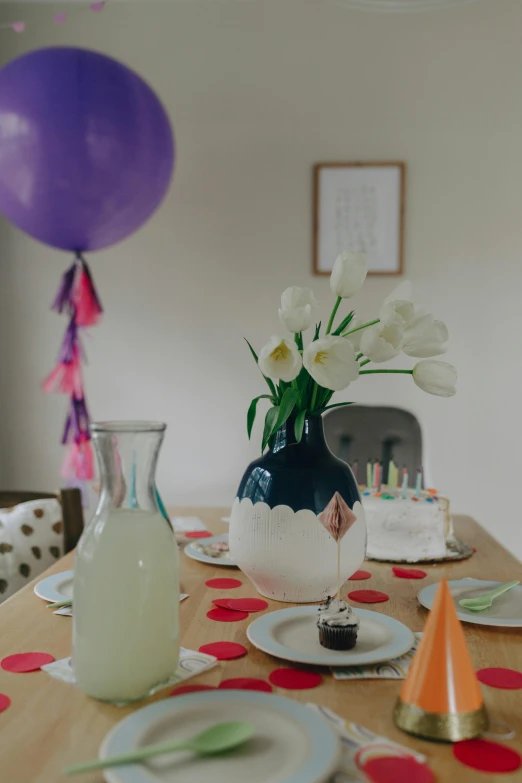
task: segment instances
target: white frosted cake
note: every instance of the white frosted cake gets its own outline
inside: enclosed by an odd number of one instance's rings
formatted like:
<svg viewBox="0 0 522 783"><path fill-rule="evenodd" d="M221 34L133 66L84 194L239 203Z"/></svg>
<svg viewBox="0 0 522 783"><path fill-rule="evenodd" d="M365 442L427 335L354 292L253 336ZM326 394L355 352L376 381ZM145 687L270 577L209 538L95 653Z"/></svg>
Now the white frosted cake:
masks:
<svg viewBox="0 0 522 783"><path fill-rule="evenodd" d="M361 492L368 533L367 558L371 559L401 562L415 562L442 559L447 553L447 539L452 536L451 521L448 501L431 492L423 492L417 497L415 491L408 490L406 499L401 496L401 490L393 490L383 487L382 492L366 491Z"/></svg>

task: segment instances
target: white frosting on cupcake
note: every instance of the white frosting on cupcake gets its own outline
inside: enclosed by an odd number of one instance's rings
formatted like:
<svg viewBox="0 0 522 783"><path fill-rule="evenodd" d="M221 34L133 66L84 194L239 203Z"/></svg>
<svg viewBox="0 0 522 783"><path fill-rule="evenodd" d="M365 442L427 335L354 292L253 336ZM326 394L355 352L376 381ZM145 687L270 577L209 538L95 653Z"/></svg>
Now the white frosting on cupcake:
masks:
<svg viewBox="0 0 522 783"><path fill-rule="evenodd" d="M320 606L318 610L318 614L317 625L337 626L342 627L352 626L359 627L359 620L349 605L342 600L329 598L325 604Z"/></svg>

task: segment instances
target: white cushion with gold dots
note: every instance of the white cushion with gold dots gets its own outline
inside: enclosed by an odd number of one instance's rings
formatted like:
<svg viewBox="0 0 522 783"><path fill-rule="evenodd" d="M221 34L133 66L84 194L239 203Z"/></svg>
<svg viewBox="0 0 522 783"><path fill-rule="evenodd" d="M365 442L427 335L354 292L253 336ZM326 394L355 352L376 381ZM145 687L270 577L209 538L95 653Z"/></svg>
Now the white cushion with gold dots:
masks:
<svg viewBox="0 0 522 783"><path fill-rule="evenodd" d="M0 603L9 597L45 570L64 554L64 537L61 505L56 498L27 501L11 508L0 508Z"/></svg>

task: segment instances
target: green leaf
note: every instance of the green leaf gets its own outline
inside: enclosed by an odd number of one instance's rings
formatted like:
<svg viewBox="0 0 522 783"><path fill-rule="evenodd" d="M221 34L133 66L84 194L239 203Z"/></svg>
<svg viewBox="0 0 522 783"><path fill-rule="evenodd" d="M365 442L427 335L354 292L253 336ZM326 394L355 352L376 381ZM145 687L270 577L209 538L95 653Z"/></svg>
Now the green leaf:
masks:
<svg viewBox="0 0 522 783"><path fill-rule="evenodd" d="M268 410L265 420L265 426L263 435L262 450L263 452L270 439L287 420L291 414L296 404L299 395L298 391L292 388L287 388L283 395L279 406L274 406Z"/></svg>
<svg viewBox="0 0 522 783"><path fill-rule="evenodd" d="M261 395L253 399L248 409L247 416L247 427L248 437L250 440L253 425L256 417L257 404L260 399L267 399L273 401L271 395Z"/></svg>
<svg viewBox="0 0 522 783"><path fill-rule="evenodd" d="M332 334L339 337L342 333L351 322L355 314L355 311L351 311L343 320L335 330Z"/></svg>
<svg viewBox="0 0 522 783"><path fill-rule="evenodd" d="M342 407L354 404L354 402L341 402L343 403L338 403L330 405L327 406L317 411L315 412L319 414L320 414L328 410L339 407Z"/></svg>
<svg viewBox="0 0 522 783"><path fill-rule="evenodd" d="M295 406L299 397L299 392L292 388L288 388L284 393L279 408L279 414L274 427L274 433L287 421Z"/></svg>
<svg viewBox="0 0 522 783"><path fill-rule="evenodd" d="M317 323L319 324L316 324L315 332L314 336L313 341L316 341L319 337L321 326L321 322Z"/></svg>
<svg viewBox="0 0 522 783"><path fill-rule="evenodd" d="M263 377L268 385L272 395L274 399L278 399L278 397L275 386L271 379L266 376L262 373ZM255 361L258 366L258 356L249 342L246 338L243 338L247 344Z"/></svg>
<svg viewBox="0 0 522 783"><path fill-rule="evenodd" d="M274 426L277 422L278 417L280 408L277 406L273 406L268 410L266 415L265 420L262 443L262 453L263 453L270 438L274 430Z"/></svg>
<svg viewBox="0 0 522 783"><path fill-rule="evenodd" d="M252 346L249 341L245 338L243 338L247 344L256 363L257 365L258 363L258 357Z"/></svg>
<svg viewBox="0 0 522 783"><path fill-rule="evenodd" d="M302 438L304 426L305 418L306 418L307 410L303 408L297 415L294 426L294 431L297 444L300 443Z"/></svg>

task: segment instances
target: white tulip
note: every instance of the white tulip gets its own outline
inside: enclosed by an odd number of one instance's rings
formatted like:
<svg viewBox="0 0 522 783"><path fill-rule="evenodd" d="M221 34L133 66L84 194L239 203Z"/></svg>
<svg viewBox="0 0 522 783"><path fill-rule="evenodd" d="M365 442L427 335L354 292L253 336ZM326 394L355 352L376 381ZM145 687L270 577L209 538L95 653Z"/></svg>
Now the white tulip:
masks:
<svg viewBox="0 0 522 783"><path fill-rule="evenodd" d="M380 311L379 316L381 324L386 325L396 324L403 328L409 327L414 318L415 309L412 302L405 300L395 300L383 304Z"/></svg>
<svg viewBox="0 0 522 783"><path fill-rule="evenodd" d="M357 294L365 281L368 270L366 258L365 254L361 252L345 251L338 256L334 264L330 280L331 291L338 297L350 298Z"/></svg>
<svg viewBox="0 0 522 783"><path fill-rule="evenodd" d="M384 325L380 323L362 330L363 334L361 339L360 348L364 355L374 362L379 363L387 361L393 358L399 354L402 346L403 336L403 330L398 324L394 323L388 325Z"/></svg>
<svg viewBox="0 0 522 783"><path fill-rule="evenodd" d="M456 392L455 386L457 378L457 371L453 366L445 362L429 360L424 360L417 363L413 370L413 380L417 386L428 393L439 396L446 397L453 396Z"/></svg>
<svg viewBox="0 0 522 783"><path fill-rule="evenodd" d="M410 326L405 329L404 334L404 340L402 349L407 355L418 358L426 358L440 355L446 352L447 348L445 344L448 339L448 332L447 328L443 322L435 320L432 315L417 312Z"/></svg>
<svg viewBox="0 0 522 783"><path fill-rule="evenodd" d="M279 315L282 325L291 332L296 333L304 331L314 323L318 308L318 303L311 289L294 286L286 289L281 296L281 309L279 309Z"/></svg>
<svg viewBox="0 0 522 783"><path fill-rule="evenodd" d="M406 301L413 302L413 286L410 280L404 280L393 289L384 300L383 305L396 301Z"/></svg>
<svg viewBox="0 0 522 783"><path fill-rule="evenodd" d="M302 366L302 359L297 347L293 341L274 335L266 345L261 349L258 359L258 365L262 374L275 380L282 380L286 382L290 382L296 378L300 371Z"/></svg>
<svg viewBox="0 0 522 783"><path fill-rule="evenodd" d="M344 390L352 381L356 380L359 374L359 365L356 359L354 349L350 341L342 337L329 335L313 342L306 347L303 356L303 364L316 383L325 388L335 391Z"/></svg>

